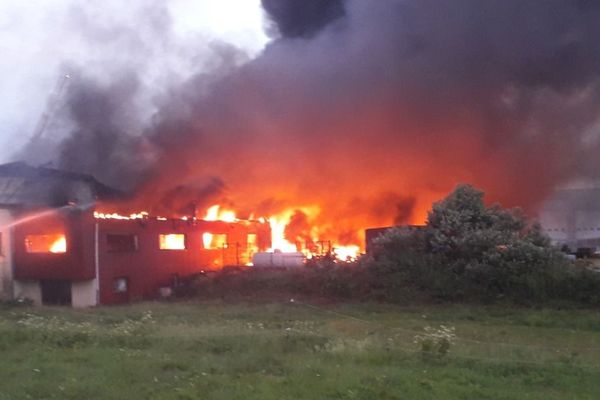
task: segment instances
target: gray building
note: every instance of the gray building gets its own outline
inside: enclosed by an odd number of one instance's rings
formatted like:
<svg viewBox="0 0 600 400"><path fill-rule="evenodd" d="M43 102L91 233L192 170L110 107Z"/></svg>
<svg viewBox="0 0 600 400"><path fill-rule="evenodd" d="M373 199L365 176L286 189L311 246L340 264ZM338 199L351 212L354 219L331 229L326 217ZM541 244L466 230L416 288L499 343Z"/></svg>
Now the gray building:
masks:
<svg viewBox="0 0 600 400"><path fill-rule="evenodd" d="M600 248L600 188L589 185L559 189L545 202L539 213L539 220L544 230L556 244L569 246L573 250L584 247Z"/></svg>

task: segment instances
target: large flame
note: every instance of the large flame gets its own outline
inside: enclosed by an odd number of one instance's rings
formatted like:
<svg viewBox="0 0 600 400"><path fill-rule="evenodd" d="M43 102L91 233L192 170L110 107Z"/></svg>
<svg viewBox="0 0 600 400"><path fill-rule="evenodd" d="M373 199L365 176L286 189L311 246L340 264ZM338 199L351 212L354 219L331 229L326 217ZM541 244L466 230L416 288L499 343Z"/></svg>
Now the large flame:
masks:
<svg viewBox="0 0 600 400"><path fill-rule="evenodd" d="M272 247L269 251L296 252L301 252L308 258L317 256L330 255L342 261L349 261L357 259L361 252L362 243L358 238L362 238L362 233L359 229L349 235L356 240L352 243L341 244L335 237L328 237L333 231L332 227L325 224L319 224L320 208L315 206L309 207L302 207L290 208L281 213L273 215L268 218L270 224L272 237Z"/></svg>
<svg viewBox="0 0 600 400"><path fill-rule="evenodd" d="M206 221L216 221L233 222L237 221L236 214L233 210L223 209L220 205L214 205L209 207L203 219ZM221 234L217 235L205 231L202 236L204 249L217 249L222 248L227 245L227 240L226 235Z"/></svg>
<svg viewBox="0 0 600 400"><path fill-rule="evenodd" d="M271 216L268 220L271 228L271 240L272 246L270 251L294 252L298 251L297 245L286 240L285 235L285 228L293 212L288 211L281 214L275 216Z"/></svg>
<svg viewBox="0 0 600 400"><path fill-rule="evenodd" d="M235 212L231 210L222 209L220 205L214 205L209 207L203 219L206 221L217 221L234 222L237 220Z"/></svg>

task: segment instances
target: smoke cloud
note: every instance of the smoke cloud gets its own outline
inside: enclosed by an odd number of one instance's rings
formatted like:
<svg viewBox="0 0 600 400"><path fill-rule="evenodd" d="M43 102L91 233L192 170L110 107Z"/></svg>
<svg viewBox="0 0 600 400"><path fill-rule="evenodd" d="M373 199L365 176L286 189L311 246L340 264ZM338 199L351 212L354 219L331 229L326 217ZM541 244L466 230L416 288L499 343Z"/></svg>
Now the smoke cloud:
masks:
<svg viewBox="0 0 600 400"><path fill-rule="evenodd" d="M58 165L96 175L107 183L134 190L136 205L185 209L185 204L166 199L184 194L185 203L203 204L217 197L247 214L310 206L319 210L310 218L324 238L356 243L358 232L368 226L423 222L430 204L461 182L473 183L505 206L522 206L532 213L556 185L581 176L598 177L600 68L600 4L581 0L455 0L301 1L263 0L263 6L280 34L252 61L236 50L223 45L212 53L212 67L175 81L153 98L151 117L139 111L140 86L136 63L107 83L86 83L69 90L65 116L74 126L59 147ZM303 236L308 228L308 217L296 213L293 237Z"/></svg>
<svg viewBox="0 0 600 400"><path fill-rule="evenodd" d="M261 0L262 6L276 26L278 32L284 37L292 38L299 37L310 38L333 21L341 17L345 14L345 0L329 0L325 1L319 0Z"/></svg>

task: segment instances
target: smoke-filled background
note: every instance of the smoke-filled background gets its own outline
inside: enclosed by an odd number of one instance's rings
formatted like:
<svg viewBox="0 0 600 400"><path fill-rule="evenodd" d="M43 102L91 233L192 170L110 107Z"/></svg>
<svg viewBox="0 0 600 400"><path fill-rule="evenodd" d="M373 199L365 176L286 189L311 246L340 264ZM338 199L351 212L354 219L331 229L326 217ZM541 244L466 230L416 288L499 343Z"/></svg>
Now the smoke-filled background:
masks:
<svg viewBox="0 0 600 400"><path fill-rule="evenodd" d="M149 209L162 213L183 214L217 203L229 205L244 215L270 215L289 208L306 210L293 215L294 237L303 237L317 224L323 237L345 243L357 243L356 233L368 226L423 222L431 202L443 196L459 182L469 182L485 190L489 199L507 206L523 206L531 215L556 186L578 178L597 179L599 142L600 3L590 0L329 0L262 0L266 32L272 39L258 55L228 43L199 41L196 55L173 37L169 9L157 1L135 10L137 25L127 30L108 17L100 27L82 11L70 21L83 32L90 47L104 45L93 70L70 60L63 65L70 76L49 130L14 156L36 164L50 162L56 167L95 175L99 180L133 194L127 205L133 209ZM146 59L160 59L163 53L165 60L149 70ZM175 69L167 60L178 59Z"/></svg>

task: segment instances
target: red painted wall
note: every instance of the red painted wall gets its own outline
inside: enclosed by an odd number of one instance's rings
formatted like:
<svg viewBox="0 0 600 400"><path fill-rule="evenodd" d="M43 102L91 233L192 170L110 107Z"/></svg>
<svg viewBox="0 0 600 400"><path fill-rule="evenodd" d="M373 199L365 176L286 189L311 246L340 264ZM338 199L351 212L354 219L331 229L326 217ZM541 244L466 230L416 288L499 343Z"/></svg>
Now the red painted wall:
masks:
<svg viewBox="0 0 600 400"><path fill-rule="evenodd" d="M14 248L15 278L19 280L38 280L42 279L55 280L89 280L95 277L93 228L94 222L92 214L88 212L51 210L41 210L36 212L22 213L15 218L23 219L46 212L42 217L34 218L14 226ZM66 253L27 253L25 239L27 235L57 234L62 233L66 235L67 249Z"/></svg>
<svg viewBox="0 0 600 400"><path fill-rule="evenodd" d="M176 220L161 221L154 219L120 220L94 218L92 212L57 212L15 226L15 244L14 248L15 278L19 280L88 280L96 277L96 236L98 240L98 263L100 294L100 304L112 304L157 297L159 288L172 285L175 276L184 277L206 270L218 269L228 265L243 265L250 261L247 249L247 234L256 234L260 251L270 247L270 229L268 225L255 222L190 221ZM67 241L67 253L30 253L26 252L25 239L27 235L64 233ZM136 235L138 248L133 251L111 251L107 243L107 234ZM159 245L159 234L186 234L186 250L160 250ZM204 248L202 236L205 232L228 235L229 248L212 250ZM116 293L114 283L117 278L127 278L128 290L124 293Z"/></svg>
<svg viewBox="0 0 600 400"><path fill-rule="evenodd" d="M227 223L219 221L189 221L175 220L161 221L147 219L145 220L98 220L100 287L100 303L111 304L146 298L153 298L157 296L160 287L171 286L175 276L183 277L198 273L204 270L218 269L225 265L244 264L249 261L245 253L248 233L256 233L260 243L266 248L270 245L270 230L265 229L265 224L251 223ZM133 234L137 236L138 249L134 251L110 252L107 245L107 234ZM159 234L186 234L186 250L159 250ZM230 246L226 249L210 250L204 249L202 235L206 232L217 234L227 234ZM128 282L128 293L115 293L114 284L117 278L126 278Z"/></svg>

